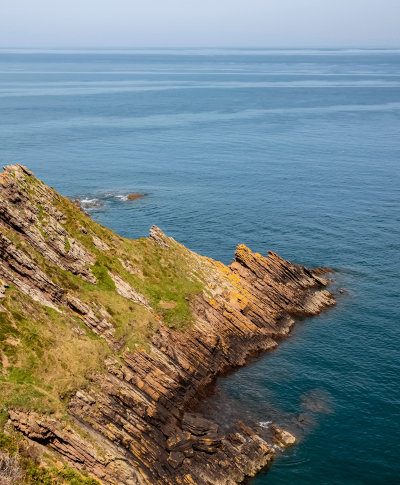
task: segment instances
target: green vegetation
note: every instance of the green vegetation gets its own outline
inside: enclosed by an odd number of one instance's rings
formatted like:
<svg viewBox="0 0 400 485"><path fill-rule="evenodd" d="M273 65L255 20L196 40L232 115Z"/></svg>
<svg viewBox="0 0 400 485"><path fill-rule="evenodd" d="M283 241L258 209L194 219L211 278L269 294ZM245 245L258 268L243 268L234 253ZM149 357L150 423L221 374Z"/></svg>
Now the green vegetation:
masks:
<svg viewBox="0 0 400 485"><path fill-rule="evenodd" d="M33 176L26 176L25 179L28 184L31 185L41 186L42 184L42 182L40 180Z"/></svg>
<svg viewBox="0 0 400 485"><path fill-rule="evenodd" d="M41 204L38 204L39 212L38 218L40 222L43 222L44 212Z"/></svg>
<svg viewBox="0 0 400 485"><path fill-rule="evenodd" d="M72 424L66 409L70 399L80 389L97 389L96 376L106 373L105 360L112 355L118 363L122 354L128 349L133 352L138 348L149 351L149 344L161 321L172 330L184 331L193 324L193 316L190 310L190 302L203 291L204 285L194 275L198 262L192 254L178 243L171 241L170 248L161 248L150 239L129 240L121 237L87 217L68 199L61 197L53 205L66 216L62 224L69 234L64 240L65 252L71 251L72 238L78 241L94 255L94 263L86 267L98 281L94 284L71 272L64 270L44 257L27 242L20 233L1 227L1 231L22 251L29 256L52 281L70 295L88 304L98 319L106 318L115 328L115 337L120 343L120 353L113 351L107 341L90 330L78 315L64 304L57 310L43 306L11 285L1 303L4 308L0 315L0 452L17 456L27 484L51 484L94 485L98 482L65 466L58 467L51 463L45 468L41 466L34 452L29 451L19 433L6 434L2 432L8 417L6 408L15 407L51 415L61 421ZM149 302L151 310L117 294L112 274L118 275ZM37 190L50 190L34 177L25 177L30 186L23 186L31 201L37 201ZM37 227L46 241L50 240L45 227L50 219L41 204L37 204L39 211ZM108 245L109 250L101 251L93 244L93 235Z"/></svg>
<svg viewBox="0 0 400 485"><path fill-rule="evenodd" d="M197 294L202 293L203 285L198 281L192 281L188 276L191 261L187 250L177 243L173 242L170 249L162 249L151 240L146 238L132 240L120 237L111 230L100 225L83 214L79 210L69 199L61 197L60 201L55 201L55 206L66 215L67 220L64 226L73 237L78 240L96 256L96 265L91 268L93 273L98 279L100 283L97 287L80 280L81 298L91 302L94 298L105 306L109 305L107 295L100 295L99 290L113 291L113 299L115 295L115 284L108 275L108 271L117 273L135 289L146 297L158 315L162 315L165 324L171 328L183 331L192 324L192 314L189 307L190 300ZM120 315L119 322L117 317L117 328L128 323L118 310L127 310L121 299L115 298L116 313ZM98 250L93 244L92 235L97 236L109 246L110 250L106 252ZM121 265L121 260L130 261L136 270L138 274L131 274ZM159 302L174 302L174 308L166 309L161 307ZM131 309L132 304L128 302L129 321L136 318ZM81 227L85 227L87 234L81 232Z"/></svg>
<svg viewBox="0 0 400 485"><path fill-rule="evenodd" d="M54 413L61 417L65 417L66 398L71 397L78 389L87 387L95 373L103 372L105 368L104 359L112 352L105 340L95 335L72 313L63 314L39 304L26 295L22 295L15 287L9 287L2 305L9 311L0 313L0 405L30 409L43 413ZM80 329L83 335L78 334L75 329Z"/></svg>
<svg viewBox="0 0 400 485"><path fill-rule="evenodd" d="M71 246L67 237L65 237L65 251L68 252L71 248Z"/></svg>
<svg viewBox="0 0 400 485"><path fill-rule="evenodd" d="M1 452L5 452L11 455L13 455L18 451L18 447L16 438L7 434L0 432L0 450Z"/></svg>
<svg viewBox="0 0 400 485"><path fill-rule="evenodd" d="M0 313L0 406L16 406L44 413L50 413L64 419L68 419L66 408L69 399L79 389L93 387L93 377L105 371L105 359L111 355L117 358L128 348L133 352L137 348L148 350L152 336L158 329L159 319L171 329L183 331L193 323L193 316L190 310L190 301L203 290L203 284L189 275L196 265L190 252L176 242L171 241L171 247L166 249L160 248L150 239L129 240L121 237L87 217L67 198L60 197L53 205L67 217L63 225L70 235L77 240L95 256L95 264L87 267L97 279L96 285L59 267L46 259L14 231L5 229L6 234L18 248L22 250L58 285L74 296L87 303L99 319L104 318L104 311L108 312L107 320L115 327L115 338L121 342L121 350L119 356L111 349L106 340L93 333L74 312L62 307L60 312L42 306L11 285L2 304L7 311ZM152 311L118 294L110 273L117 274L148 300ZM97 236L109 246L109 251L100 251L93 245L93 236ZM33 193L39 183L36 178L28 177ZM40 224L44 224L44 210L38 203ZM69 251L72 245L65 236L65 250ZM39 224L38 229L46 236ZM132 268L130 273L125 267Z"/></svg>
<svg viewBox="0 0 400 485"><path fill-rule="evenodd" d="M66 465L61 469L54 467L45 468L30 460L22 460L26 474L26 483L34 485L38 484L49 485L57 484L84 485L100 485L100 482L95 479L79 473L67 465Z"/></svg>
<svg viewBox="0 0 400 485"><path fill-rule="evenodd" d="M37 227L39 230L44 239L48 240L49 238L48 234L47 234L43 231L42 227L38 226Z"/></svg>

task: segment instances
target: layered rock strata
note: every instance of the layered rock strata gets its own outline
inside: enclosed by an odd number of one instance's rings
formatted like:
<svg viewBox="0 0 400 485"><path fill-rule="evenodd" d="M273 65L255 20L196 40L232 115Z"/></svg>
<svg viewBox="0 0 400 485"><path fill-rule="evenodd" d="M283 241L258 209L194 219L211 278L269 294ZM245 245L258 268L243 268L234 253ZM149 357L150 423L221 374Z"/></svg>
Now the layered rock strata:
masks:
<svg viewBox="0 0 400 485"><path fill-rule="evenodd" d="M16 428L32 439L52 447L63 455L77 469L84 469L105 483L163 485L193 484L200 485L231 485L253 475L273 459L274 449L257 435L249 436L238 433L225 436L218 433L218 426L198 415L185 412L192 400L226 368L243 365L251 352L276 348L278 339L289 335L296 315L315 315L334 304L333 296L325 288L329 281L321 277L322 269L314 271L284 260L271 251L266 258L242 245L237 248L234 261L229 267L191 252L153 226L150 236L166 256L177 247L186 255L191 267L187 278L202 281L203 291L189 301L194 323L184 332L171 329L164 324L162 315L155 315L159 327L150 341L149 350L127 348L114 337L115 331L105 311L81 301L56 284L23 252L16 248L3 231L0 235L0 276L5 282L13 284L36 300L61 312L72 309L93 332L104 337L116 353L125 348L114 360L107 362L107 373L96 376L92 389L79 390L69 403L69 414L86 436L54 419L16 408L10 410L10 416ZM58 195L39 181L35 182L36 191L28 197L25 192L31 187L25 180L33 175L25 166L6 167L0 180L0 220L5 229L12 229L44 257L61 268L83 278L94 285L98 282L89 269L96 257L78 241L74 239L62 225L65 215L51 205ZM148 300L114 272L110 272L117 293L154 313ZM102 251L110 250L109 246L93 234L93 246ZM38 206L45 207L47 225L43 225ZM131 268L129 261L124 266Z"/></svg>

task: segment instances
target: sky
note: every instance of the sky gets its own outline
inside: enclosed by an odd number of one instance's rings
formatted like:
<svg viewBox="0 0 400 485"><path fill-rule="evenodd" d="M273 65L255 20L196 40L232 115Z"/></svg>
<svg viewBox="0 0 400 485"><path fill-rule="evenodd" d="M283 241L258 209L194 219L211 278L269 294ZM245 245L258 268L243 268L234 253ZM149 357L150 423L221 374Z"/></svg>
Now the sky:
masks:
<svg viewBox="0 0 400 485"><path fill-rule="evenodd" d="M259 47L354 47L385 48L400 47L400 0L140 0L0 0L0 48L56 48L133 47L142 48Z"/></svg>

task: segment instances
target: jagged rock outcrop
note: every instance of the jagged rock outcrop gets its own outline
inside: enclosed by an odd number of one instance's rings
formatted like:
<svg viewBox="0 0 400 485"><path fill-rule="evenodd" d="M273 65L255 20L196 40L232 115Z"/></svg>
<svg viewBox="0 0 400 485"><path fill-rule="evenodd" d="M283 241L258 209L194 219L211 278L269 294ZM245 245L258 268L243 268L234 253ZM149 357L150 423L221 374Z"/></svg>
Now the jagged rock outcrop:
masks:
<svg viewBox="0 0 400 485"><path fill-rule="evenodd" d="M225 282L221 283L222 293L211 298L204 294L192 301L192 309L197 318L195 325L184 333L171 331L160 323L159 332L154 335L150 354L143 351L125 352L122 357L124 364L120 369L109 368L109 374L99 380L102 392L95 395L76 396L70 403L71 414L91 425L97 431L131 452L131 458L144 482L153 484L204 483L228 484L242 481L246 475L252 473L273 457L273 449L257 436L242 436L240 444L218 435L217 426L185 413L185 407L193 397L223 370L229 366L242 365L250 352L274 348L277 344L274 338L287 335L295 322L289 313L314 315L334 302L327 290L313 292L310 288L322 288L326 282L305 268L289 263L272 252L266 259L242 246L237 249L235 261L230 268L223 267ZM216 276L221 270L220 265L203 261Z"/></svg>
<svg viewBox="0 0 400 485"><path fill-rule="evenodd" d="M137 484L136 475L127 463L126 456L119 451L110 441L99 436L95 436L96 440L96 446L73 430L69 425L62 427L58 421L45 416L40 416L34 412L23 412L11 409L9 413L15 427L22 432L29 438L41 444L48 445L65 457L79 470L85 470L105 482L114 483L116 478L121 477L127 485Z"/></svg>
<svg viewBox="0 0 400 485"><path fill-rule="evenodd" d="M23 293L27 294L37 301L44 305L57 309L56 305L61 303L65 291L61 288L52 282L50 278L23 252L16 247L7 237L0 233L0 274L5 280L19 288Z"/></svg>
<svg viewBox="0 0 400 485"><path fill-rule="evenodd" d="M274 433L272 439L275 445L279 446L281 448L289 447L294 445L296 441L296 439L292 434L287 431L277 427L271 424L270 428Z"/></svg>
<svg viewBox="0 0 400 485"><path fill-rule="evenodd" d="M171 246L168 242L168 238L166 236L157 226L153 225L150 230L150 237L154 240L157 245L163 248L167 248Z"/></svg>
<svg viewBox="0 0 400 485"><path fill-rule="evenodd" d="M151 308L149 303L146 298L135 290L125 281L118 275L114 273L109 273L113 281L114 281L117 293L124 297L129 299L135 303L139 304L150 310Z"/></svg>
<svg viewBox="0 0 400 485"><path fill-rule="evenodd" d="M97 249L104 251L107 251L111 248L99 238L96 236L92 236L93 240L93 243Z"/></svg>
<svg viewBox="0 0 400 485"><path fill-rule="evenodd" d="M216 424L188 411L189 405L221 372L232 366L243 365L252 352L276 348L279 338L289 335L296 315L315 315L335 302L325 286L330 282L320 276L329 269L311 270L284 260L271 251L266 258L242 245L237 248L234 261L229 267L191 252L166 235L156 225L151 228L151 251L161 248L157 263L162 267L177 257L187 260L187 280L199 282L202 291L184 299L190 301L192 324L184 331L169 328L150 296L159 294L153 289L147 294L144 287L143 294L133 287L147 270L133 270L128 254L116 253L112 268L98 267L99 282L88 268L97 261L92 251L111 252L110 246L89 230L78 225L78 233L87 236L88 247L73 237L65 227L66 215L54 205L60 196L35 178L27 168L17 165L6 168L0 178L0 275L6 284L12 284L42 304L76 316L94 333L105 338L114 353L114 358L106 361L107 371L95 375L92 385L75 393L68 405L70 416L90 438L84 438L71 428L54 419L15 407L9 411L15 427L30 438L53 447L78 469L86 469L105 483L156 485L194 484L199 485L233 485L254 474L273 459L275 449L256 434L233 433L227 436L220 434ZM116 320L112 323L112 309L90 299L96 284L107 284L107 278L113 281L106 287L105 302L122 297L138 304L141 312L154 319L158 325L149 341L147 352L138 344L129 349L123 339L116 339ZM92 285L84 298L79 292L55 283L29 253L12 242L7 231L15 232L21 240L51 264L85 280L85 285ZM167 308L162 300L159 309ZM132 275L132 285L126 281Z"/></svg>
<svg viewBox="0 0 400 485"><path fill-rule="evenodd" d="M9 286L8 284L1 280L0 281L0 302L2 301L5 297L5 295L6 291ZM7 311L3 306L1 303L0 304L0 312L5 312Z"/></svg>
<svg viewBox="0 0 400 485"><path fill-rule="evenodd" d="M55 191L46 186L37 179L33 175L27 168L19 165L6 166L0 178L0 221L3 227L14 230L21 236L37 251L47 260L66 270L79 275L91 282L96 283L95 279L87 265L93 264L95 258L82 244L72 237L61 224L65 221L65 215L54 206L54 201L59 198ZM26 178L32 177L35 183L33 191Z"/></svg>
<svg viewBox="0 0 400 485"><path fill-rule="evenodd" d="M97 318L92 309L86 304L81 301L77 298L67 294L67 304L70 309L76 313L93 332L105 338L109 342L112 347L118 346L118 344L114 337L115 330L112 324L108 322L106 318Z"/></svg>

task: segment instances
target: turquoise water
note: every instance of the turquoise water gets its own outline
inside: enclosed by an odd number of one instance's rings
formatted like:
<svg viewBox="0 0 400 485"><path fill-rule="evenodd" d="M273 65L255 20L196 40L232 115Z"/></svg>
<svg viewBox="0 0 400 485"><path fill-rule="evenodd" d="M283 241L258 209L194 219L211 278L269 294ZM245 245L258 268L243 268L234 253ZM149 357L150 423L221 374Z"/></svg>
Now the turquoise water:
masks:
<svg viewBox="0 0 400 485"><path fill-rule="evenodd" d="M63 195L102 202L103 206L89 210L95 220L130 238L146 236L153 223L193 250L229 264L237 244L242 243L263 254L272 249L286 259L310 266L329 266L335 269L333 290L339 304L316 318L299 321L290 339L283 340L275 351L253 358L249 365L220 379L211 397L204 404L205 412L226 422L239 416L250 424L273 422L287 426L301 438L298 446L279 455L271 471L254 479L252 484L400 484L399 444L400 364L399 338L400 134L400 51L243 51L8 51L0 51L0 135L2 164L22 163ZM125 194L141 191L148 196L133 202L124 199Z"/></svg>

